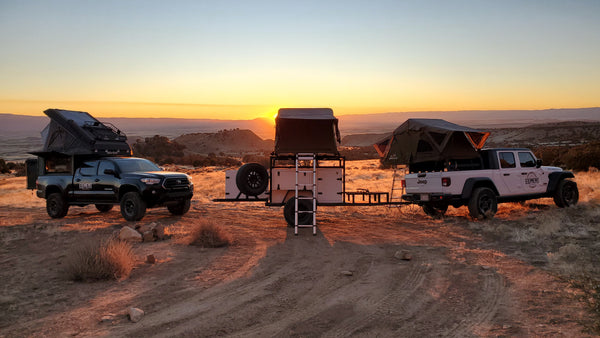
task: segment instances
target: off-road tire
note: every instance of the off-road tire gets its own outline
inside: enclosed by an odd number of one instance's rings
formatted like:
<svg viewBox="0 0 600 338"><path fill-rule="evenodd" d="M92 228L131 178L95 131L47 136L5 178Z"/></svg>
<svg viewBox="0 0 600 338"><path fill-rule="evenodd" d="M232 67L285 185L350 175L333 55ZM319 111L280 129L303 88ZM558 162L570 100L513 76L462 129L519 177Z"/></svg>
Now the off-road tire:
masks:
<svg viewBox="0 0 600 338"><path fill-rule="evenodd" d="M120 207L122 216L128 221L137 221L141 220L144 216L146 211L146 204L138 192L128 192L121 197Z"/></svg>
<svg viewBox="0 0 600 338"><path fill-rule="evenodd" d="M248 196L257 196L263 193L268 188L268 172L266 168L260 164L256 163L249 163L241 166L236 175L236 184L240 192Z"/></svg>
<svg viewBox="0 0 600 338"><path fill-rule="evenodd" d="M284 217L289 227L295 227L295 197L292 197L285 203L284 208ZM298 225L305 225L312 224L313 218L313 214L305 212L298 212ZM313 207L311 201L303 199L298 199L298 211L312 211Z"/></svg>
<svg viewBox="0 0 600 338"><path fill-rule="evenodd" d="M113 209L113 205L109 204L95 204L96 209L102 213L105 213Z"/></svg>
<svg viewBox="0 0 600 338"><path fill-rule="evenodd" d="M568 207L577 204L579 196L578 189L576 182L568 180L561 180L558 185L553 197L555 204L560 208Z"/></svg>
<svg viewBox="0 0 600 338"><path fill-rule="evenodd" d="M191 203L191 199L187 199L183 201L182 201L177 204L172 205L168 205L167 207L170 213L174 215L183 215L189 211Z"/></svg>
<svg viewBox="0 0 600 338"><path fill-rule="evenodd" d="M62 218L66 216L68 212L69 206L67 202L61 193L52 193L47 197L46 202L46 208L48 215L52 218Z"/></svg>
<svg viewBox="0 0 600 338"><path fill-rule="evenodd" d="M497 200L494 191L489 188L484 187L480 187L475 189L468 203L468 207L470 215L472 218L480 220L487 219L492 219L497 211Z"/></svg>
<svg viewBox="0 0 600 338"><path fill-rule="evenodd" d="M448 205L446 204L434 204L428 203L422 205L422 208L425 214L433 218L437 219L442 218L448 209Z"/></svg>

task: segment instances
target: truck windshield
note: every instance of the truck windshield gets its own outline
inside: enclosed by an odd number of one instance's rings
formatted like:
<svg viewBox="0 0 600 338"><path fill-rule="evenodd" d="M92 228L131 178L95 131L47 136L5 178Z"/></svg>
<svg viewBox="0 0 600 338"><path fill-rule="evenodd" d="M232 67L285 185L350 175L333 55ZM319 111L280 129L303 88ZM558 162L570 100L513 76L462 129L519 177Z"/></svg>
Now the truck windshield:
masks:
<svg viewBox="0 0 600 338"><path fill-rule="evenodd" d="M118 159L114 160L117 164L119 168L122 173L138 172L155 171L159 171L161 170L157 165L152 162L148 160L142 159L138 159L128 158L126 159Z"/></svg>

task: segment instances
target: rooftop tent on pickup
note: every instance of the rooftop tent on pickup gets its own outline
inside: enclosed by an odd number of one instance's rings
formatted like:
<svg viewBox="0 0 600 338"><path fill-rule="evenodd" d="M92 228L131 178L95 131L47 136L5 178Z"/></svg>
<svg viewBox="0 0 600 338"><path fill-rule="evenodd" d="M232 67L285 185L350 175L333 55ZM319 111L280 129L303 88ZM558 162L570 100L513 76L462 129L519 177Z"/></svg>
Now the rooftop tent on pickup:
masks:
<svg viewBox="0 0 600 338"><path fill-rule="evenodd" d="M332 109L328 108L283 108L278 110L278 115L276 119L275 154L280 155L284 154L307 153L330 154L338 155L337 143L340 143L340 135L338 127L338 120L334 117Z"/></svg>
<svg viewBox="0 0 600 338"><path fill-rule="evenodd" d="M126 135L118 129L110 124L101 122L96 119L86 112L74 111L55 109L48 109L44 112L51 120L42 132L42 140L44 145L42 150L33 154L42 156L45 154L57 153L67 155L131 155L131 151L129 146L126 141L127 139Z"/></svg>
<svg viewBox="0 0 600 338"><path fill-rule="evenodd" d="M437 162L452 159L470 159L478 157L477 150L482 148L490 133L462 126L439 119L408 119L391 134L374 145L384 164L411 164L425 162Z"/></svg>

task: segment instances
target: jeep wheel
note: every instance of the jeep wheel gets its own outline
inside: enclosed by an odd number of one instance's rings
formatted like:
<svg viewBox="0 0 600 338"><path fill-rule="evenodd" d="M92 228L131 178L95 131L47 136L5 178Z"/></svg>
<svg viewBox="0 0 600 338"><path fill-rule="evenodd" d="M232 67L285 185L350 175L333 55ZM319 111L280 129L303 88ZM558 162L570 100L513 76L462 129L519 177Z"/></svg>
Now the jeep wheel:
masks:
<svg viewBox="0 0 600 338"><path fill-rule="evenodd" d="M124 194L121 200L120 205L121 213L124 218L128 221L137 221L141 220L144 216L146 211L146 204L141 197L139 193L135 192L129 192Z"/></svg>
<svg viewBox="0 0 600 338"><path fill-rule="evenodd" d="M425 214L435 219L440 218L445 214L448 209L448 205L446 204L435 204L427 203L429 204L424 204L423 203L422 208Z"/></svg>
<svg viewBox="0 0 600 338"><path fill-rule="evenodd" d="M561 208L571 206L577 204L579 196L577 185L575 182L568 180L561 180L558 185L558 187L554 194L553 198L556 205Z"/></svg>
<svg viewBox="0 0 600 338"><path fill-rule="evenodd" d="M172 205L168 205L167 207L170 213L174 215L182 215L188 212L190 208L191 203L191 199L187 199L183 201L182 201L177 204Z"/></svg>
<svg viewBox="0 0 600 338"><path fill-rule="evenodd" d="M105 213L113 209L113 205L107 204L96 204L95 206L97 210L101 212L101 213Z"/></svg>
<svg viewBox="0 0 600 338"><path fill-rule="evenodd" d="M61 218L65 217L68 212L69 206L64 198L61 193L53 193L48 196L46 203L46 207L48 215L52 218Z"/></svg>
<svg viewBox="0 0 600 338"><path fill-rule="evenodd" d="M236 175L236 184L240 192L248 196L258 196L266 190L268 186L268 173L265 167L257 163L249 163L241 166Z"/></svg>
<svg viewBox="0 0 600 338"><path fill-rule="evenodd" d="M490 189L485 187L481 187L475 189L468 204L469 213L472 218L481 220L484 219L492 219L497 211L497 201L495 193Z"/></svg>
<svg viewBox="0 0 600 338"><path fill-rule="evenodd" d="M309 200L300 199L298 202L298 211L299 209L298 218L298 225L305 225L312 224L313 214L305 211L312 211L312 204ZM293 197L288 200L284 206L284 217L289 227L295 227L295 197Z"/></svg>

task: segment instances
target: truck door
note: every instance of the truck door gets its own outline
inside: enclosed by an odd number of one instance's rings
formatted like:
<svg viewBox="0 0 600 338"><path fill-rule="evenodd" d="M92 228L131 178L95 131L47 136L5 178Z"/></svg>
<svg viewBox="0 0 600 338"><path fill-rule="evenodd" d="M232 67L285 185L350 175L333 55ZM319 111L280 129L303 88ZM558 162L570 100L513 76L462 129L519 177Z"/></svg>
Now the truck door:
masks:
<svg viewBox="0 0 600 338"><path fill-rule="evenodd" d="M518 168L514 152L510 151L499 151L497 157L498 155L499 167L499 178L503 183L503 189L500 187L498 187L501 195L513 195L522 193L523 186L523 181L521 177L521 168Z"/></svg>
<svg viewBox="0 0 600 338"><path fill-rule="evenodd" d="M93 186L96 176L98 161L86 161L76 170L73 177L72 194L73 200L79 202L89 202L94 201L94 195Z"/></svg>
<svg viewBox="0 0 600 338"><path fill-rule="evenodd" d="M536 167L536 160L533 154L528 151L519 151L518 156L520 168L520 176L522 181L523 193L526 194L532 194L543 193L546 191L549 178L542 169Z"/></svg>
<svg viewBox="0 0 600 338"><path fill-rule="evenodd" d="M96 195L97 201L117 202L118 198L118 194L119 180L116 176L117 170L115 165L113 162L106 160L101 160L98 166L97 176L93 184L93 189ZM115 174L106 174L105 171L108 170L112 170Z"/></svg>

